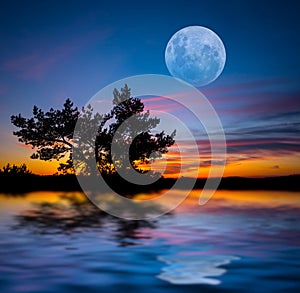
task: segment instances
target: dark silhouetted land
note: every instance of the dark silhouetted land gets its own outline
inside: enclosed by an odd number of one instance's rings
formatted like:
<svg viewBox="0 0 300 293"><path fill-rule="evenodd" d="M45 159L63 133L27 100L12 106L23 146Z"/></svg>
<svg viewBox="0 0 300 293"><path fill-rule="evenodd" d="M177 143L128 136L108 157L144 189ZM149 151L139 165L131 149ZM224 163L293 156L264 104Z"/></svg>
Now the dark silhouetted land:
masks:
<svg viewBox="0 0 300 293"><path fill-rule="evenodd" d="M33 191L81 191L81 188L75 175L43 176L31 174L23 175L10 175L0 174L0 192L7 193L23 193ZM277 190L300 191L300 175L291 175L289 176L270 177L260 178L228 177L222 178L221 182L218 189L229 190ZM147 186L131 184L119 177L114 177L106 179L109 186L116 191L122 194L127 195L143 192L148 192L171 188L175 183L177 179L166 179L162 178L154 183ZM180 178L182 190L194 179L188 178ZM198 188L200 189L204 187L206 179L197 179L194 188ZM85 177L88 183L89 178Z"/></svg>

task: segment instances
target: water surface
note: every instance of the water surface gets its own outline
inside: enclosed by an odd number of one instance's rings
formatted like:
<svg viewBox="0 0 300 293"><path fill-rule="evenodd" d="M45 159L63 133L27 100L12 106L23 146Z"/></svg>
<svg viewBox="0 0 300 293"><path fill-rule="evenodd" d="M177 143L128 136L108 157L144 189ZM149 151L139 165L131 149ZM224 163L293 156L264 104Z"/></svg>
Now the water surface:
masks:
<svg viewBox="0 0 300 293"><path fill-rule="evenodd" d="M131 292L299 292L300 288L299 276L300 252L300 194L291 192L257 191L218 191L206 206L197 206L200 190L195 190L184 203L171 213L152 221L128 221L115 218L100 211L88 202L82 193L36 192L20 195L0 194L0 234L0 292L118 292L125 290ZM173 196L179 196L182 191L177 190Z"/></svg>

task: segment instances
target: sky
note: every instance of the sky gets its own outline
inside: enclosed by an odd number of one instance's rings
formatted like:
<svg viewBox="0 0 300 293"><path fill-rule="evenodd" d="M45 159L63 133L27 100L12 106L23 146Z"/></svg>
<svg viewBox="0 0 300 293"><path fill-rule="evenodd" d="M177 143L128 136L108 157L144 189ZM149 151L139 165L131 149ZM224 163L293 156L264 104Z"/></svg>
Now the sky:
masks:
<svg viewBox="0 0 300 293"><path fill-rule="evenodd" d="M1 44L0 49L0 167L8 162L19 164L25 162L33 172L43 174L54 174L58 162L44 162L28 159L32 151L20 144L12 133L16 129L10 122L10 116L21 113L25 116L31 116L33 104L46 110L50 108L60 108L68 96L80 108L97 92L106 85L129 76L144 74L158 74L169 75L164 58L165 47L173 34L181 28L192 25L200 25L212 29L221 37L226 49L227 58L225 67L220 77L209 85L199 88L209 100L217 112L223 124L227 142L227 159L225 176L266 176L296 174L300 174L300 37L300 21L298 15L300 4L296 1L129 1L115 2L87 1L3 1L1 6L0 31ZM204 161L204 168L209 159L208 155ZM189 175L189 169L185 175Z"/></svg>

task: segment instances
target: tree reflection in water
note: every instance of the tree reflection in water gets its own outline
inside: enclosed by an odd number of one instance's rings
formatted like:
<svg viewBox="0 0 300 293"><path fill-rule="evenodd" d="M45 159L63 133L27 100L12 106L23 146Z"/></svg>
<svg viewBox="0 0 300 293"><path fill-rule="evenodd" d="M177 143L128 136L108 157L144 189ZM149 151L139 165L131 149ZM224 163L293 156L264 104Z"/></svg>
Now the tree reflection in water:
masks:
<svg viewBox="0 0 300 293"><path fill-rule="evenodd" d="M146 233L147 229L155 229L157 226L157 221L133 220L126 220L114 217L101 210L95 206L82 194L65 194L60 196L58 201L54 202L49 202L33 203L33 208L25 211L16 216L17 224L14 228L21 229L27 228L31 233L46 234L68 234L81 233L94 230L106 231L110 232L112 236L118 243L121 246L138 245L138 240L150 238L149 234Z"/></svg>

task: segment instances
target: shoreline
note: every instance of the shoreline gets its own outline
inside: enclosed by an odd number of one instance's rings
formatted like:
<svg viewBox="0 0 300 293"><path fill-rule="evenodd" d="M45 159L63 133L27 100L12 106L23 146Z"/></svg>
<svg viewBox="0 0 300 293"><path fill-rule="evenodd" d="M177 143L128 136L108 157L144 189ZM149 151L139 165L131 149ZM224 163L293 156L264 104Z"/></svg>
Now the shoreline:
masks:
<svg viewBox="0 0 300 293"><path fill-rule="evenodd" d="M0 192L9 193L24 193L34 191L82 191L75 175L38 175L31 174L27 175L0 175ZM222 178L217 190L262 190L295 191L300 191L300 175L288 175L290 176L266 177L260 178L238 177L226 177ZM172 188L177 179L169 178L166 179L162 178L150 185L133 185L119 178L109 178L107 181L110 187L117 192L126 195L131 195L143 192L152 192L160 190ZM177 189L184 189L185 185L190 186L195 179L190 178L179 178L181 187ZM198 178L195 183L193 189L202 189L204 186L207 180L203 178ZM89 183L89 178L86 176L87 183ZM215 180L213 178L208 180Z"/></svg>

